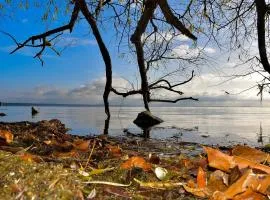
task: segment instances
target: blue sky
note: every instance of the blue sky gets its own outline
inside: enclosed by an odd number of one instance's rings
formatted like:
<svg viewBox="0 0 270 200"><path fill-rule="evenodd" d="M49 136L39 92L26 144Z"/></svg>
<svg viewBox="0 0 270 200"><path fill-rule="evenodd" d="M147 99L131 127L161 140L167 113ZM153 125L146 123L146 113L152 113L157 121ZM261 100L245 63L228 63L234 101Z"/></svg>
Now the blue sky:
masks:
<svg viewBox="0 0 270 200"><path fill-rule="evenodd" d="M77 24L72 35L68 32L64 33L61 40L56 47L57 50L65 49L59 57L51 51L46 51L43 58L45 62L43 67L38 59L33 59L33 55L38 50L27 48L19 51L12 55L8 54L15 46L14 42L8 37L2 34L0 36L0 69L1 73L0 78L0 101L15 102L67 103L79 103L100 104L105 80L104 77L104 65L97 45L86 23L82 22ZM227 97L223 91L231 88L230 84L234 84L234 88L233 92L238 92L255 83L257 78L252 77L242 80L237 80L232 83L230 82L223 85L217 85L224 80L216 75L216 69L223 68L227 66L233 65L233 61L224 64L224 59L216 59L215 67L202 66L195 80L188 85L183 87L188 96L194 95L206 99L212 98L217 101L223 101L237 99L244 99L248 100L257 98L254 92L235 97ZM52 22L43 22L40 14L37 9L23 10L17 11L12 18L6 17L0 19L0 29L10 33L19 41L23 41L32 35L41 33L50 28L65 24L68 20L68 16L60 15L59 19ZM138 71L135 61L128 63L126 59L120 58L117 48L116 37L109 27L102 29L102 35L110 51L113 64L114 86L119 87L129 87L130 85L125 79L131 80L136 83L136 76L138 76ZM220 54L217 49L211 46L206 49L206 55L218 58ZM181 53L191 48L187 45L185 39L181 39L182 45L177 46L177 51ZM112 102L116 104L120 101L115 96ZM131 103L137 101L138 97L131 98ZM66 48L67 44L71 45Z"/></svg>

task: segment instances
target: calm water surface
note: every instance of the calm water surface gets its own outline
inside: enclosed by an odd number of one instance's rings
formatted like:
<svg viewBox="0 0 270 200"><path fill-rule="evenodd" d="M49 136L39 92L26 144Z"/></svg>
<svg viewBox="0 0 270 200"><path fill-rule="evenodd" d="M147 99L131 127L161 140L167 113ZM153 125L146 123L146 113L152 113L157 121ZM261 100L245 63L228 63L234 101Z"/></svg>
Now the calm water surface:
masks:
<svg viewBox="0 0 270 200"><path fill-rule="evenodd" d="M270 107L152 107L152 113L162 118L165 122L153 129L150 137L162 139L174 139L191 142L197 142L209 144L218 144L223 145L239 143L247 143L251 145L261 145L270 142ZM6 121L10 122L19 121L36 121L52 119L60 119L68 127L72 129L70 132L76 134L85 135L89 134L94 135L102 133L105 116L103 107L71 107L43 106L37 107L41 112L32 119L30 106L1 106L0 111L6 113L8 116L0 118L1 121ZM141 134L141 130L135 126L132 122L136 117L139 112L144 110L140 107L111 107L111 112L112 116L111 120L109 133L112 135L125 135L122 129L127 129L134 134Z"/></svg>

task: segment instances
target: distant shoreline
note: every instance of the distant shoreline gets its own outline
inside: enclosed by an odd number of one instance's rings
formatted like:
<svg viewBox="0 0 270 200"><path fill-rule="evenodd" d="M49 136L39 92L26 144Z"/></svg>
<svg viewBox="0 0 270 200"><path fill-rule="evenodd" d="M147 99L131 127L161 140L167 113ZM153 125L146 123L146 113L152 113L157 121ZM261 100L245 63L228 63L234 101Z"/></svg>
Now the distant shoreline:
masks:
<svg viewBox="0 0 270 200"><path fill-rule="evenodd" d="M47 103L10 103L0 102L0 109L1 107L10 106L27 106L32 107L30 106L43 107L104 107L104 105L102 104L67 104ZM197 108L204 107L248 107L270 107L270 105L262 105L264 104L258 105L235 105L231 104L227 105L216 105L210 104L212 105L202 104L204 103L198 105L194 104L162 104L164 105L158 104L152 104L151 107L199 107ZM110 105L110 107L143 107L143 105Z"/></svg>
<svg viewBox="0 0 270 200"><path fill-rule="evenodd" d="M92 105L90 104L62 104L46 103L6 103L2 102L1 105L2 106L31 106L48 107L55 107L53 106L60 107L103 107L103 105L101 104Z"/></svg>

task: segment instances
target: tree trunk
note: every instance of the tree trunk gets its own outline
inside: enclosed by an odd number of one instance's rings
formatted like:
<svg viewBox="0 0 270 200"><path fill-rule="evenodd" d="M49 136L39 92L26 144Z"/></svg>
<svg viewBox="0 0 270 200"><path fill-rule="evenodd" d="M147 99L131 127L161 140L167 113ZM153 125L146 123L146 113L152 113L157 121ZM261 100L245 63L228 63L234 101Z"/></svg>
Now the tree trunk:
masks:
<svg viewBox="0 0 270 200"><path fill-rule="evenodd" d="M145 64L144 53L143 47L141 39L142 35L145 31L148 23L149 21L152 17L155 9L156 9L157 5L157 0L147 0L145 3L145 8L143 13L138 23L135 31L130 40L134 44L136 49L137 59L138 64L141 78L141 87L143 98L145 109L149 111L150 110L149 108L150 94L146 68Z"/></svg>
<svg viewBox="0 0 270 200"><path fill-rule="evenodd" d="M268 60L266 47L265 40L265 17L267 9L267 7L265 1L266 0L255 0L256 5L257 17L257 28L258 42L258 46L260 57L261 64L263 65L264 70L266 70L269 74L270 72L270 65Z"/></svg>
<svg viewBox="0 0 270 200"><path fill-rule="evenodd" d="M107 134L108 132L110 116L110 112L108 98L111 91L112 85L112 65L110 55L108 50L104 43L96 23L96 21L92 14L89 11L86 4L85 0L78 0L79 2L80 9L82 13L91 27L92 30L99 47L101 53L105 64L106 72L106 80L105 89L103 95L104 104L105 108L105 112L107 116L107 118L105 122L104 134Z"/></svg>

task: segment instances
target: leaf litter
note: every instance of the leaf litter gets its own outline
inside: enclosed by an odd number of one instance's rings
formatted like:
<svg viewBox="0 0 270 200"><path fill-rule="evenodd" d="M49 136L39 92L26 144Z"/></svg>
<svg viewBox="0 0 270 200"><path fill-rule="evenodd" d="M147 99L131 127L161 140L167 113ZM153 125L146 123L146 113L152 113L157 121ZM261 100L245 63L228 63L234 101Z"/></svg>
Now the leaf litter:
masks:
<svg viewBox="0 0 270 200"><path fill-rule="evenodd" d="M239 145L221 150L216 147L203 146L196 144L180 142L147 140L136 138L114 138L107 136L85 137L69 135L64 125L58 120L52 120L33 123L29 122L9 123L0 123L0 199L200 199L223 200L235 199L252 200L268 199L270 195L270 178L269 153L247 146Z"/></svg>

